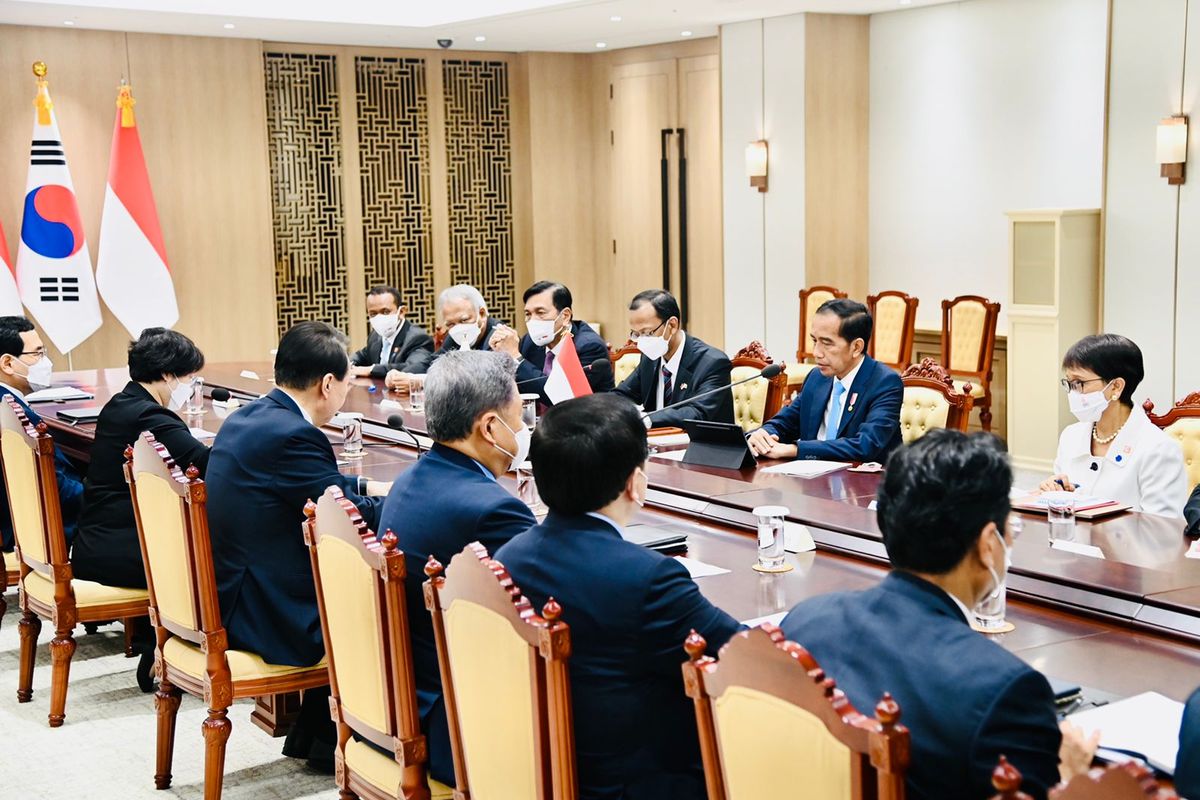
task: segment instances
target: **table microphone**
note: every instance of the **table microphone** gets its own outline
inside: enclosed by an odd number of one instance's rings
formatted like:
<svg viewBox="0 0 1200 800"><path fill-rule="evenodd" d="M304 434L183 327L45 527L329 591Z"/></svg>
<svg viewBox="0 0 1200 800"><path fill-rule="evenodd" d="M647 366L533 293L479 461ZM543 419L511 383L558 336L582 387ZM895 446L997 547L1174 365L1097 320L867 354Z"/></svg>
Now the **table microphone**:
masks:
<svg viewBox="0 0 1200 800"><path fill-rule="evenodd" d="M419 459L423 454L422 446L419 439L406 425L403 414L392 414L387 418L386 423L389 428L405 433L411 438L415 445Z"/></svg>
<svg viewBox="0 0 1200 800"><path fill-rule="evenodd" d="M726 391L735 386L755 380L759 378L771 379L777 376L783 371L784 367L779 364L769 364L759 373L701 393L683 400L677 401L661 408L642 413L642 419L646 419L658 413L691 403L699 399L722 391Z"/></svg>
<svg viewBox="0 0 1200 800"><path fill-rule="evenodd" d="M235 411L240 408L240 402L226 389L218 387L211 390L211 399L213 402L213 409L217 417L223 419ZM220 403L223 405L216 405Z"/></svg>

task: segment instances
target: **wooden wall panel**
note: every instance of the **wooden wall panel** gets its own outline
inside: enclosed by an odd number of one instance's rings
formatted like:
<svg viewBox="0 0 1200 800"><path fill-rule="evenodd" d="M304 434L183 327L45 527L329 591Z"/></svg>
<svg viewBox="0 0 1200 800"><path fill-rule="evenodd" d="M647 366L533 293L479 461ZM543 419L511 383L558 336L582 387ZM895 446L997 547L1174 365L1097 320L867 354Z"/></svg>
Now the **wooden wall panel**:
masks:
<svg viewBox="0 0 1200 800"><path fill-rule="evenodd" d="M834 285L847 291L852 298L865 299L868 283L868 210L869 16L818 14L805 16L806 37L805 82L806 185L805 220L806 281L810 285L821 284Z"/></svg>
<svg viewBox="0 0 1200 800"><path fill-rule="evenodd" d="M686 130L688 166L689 313L688 329L709 344L734 351L748 343L724 342L724 286L722 217L720 93L720 56L706 55L679 60L680 126Z"/></svg>

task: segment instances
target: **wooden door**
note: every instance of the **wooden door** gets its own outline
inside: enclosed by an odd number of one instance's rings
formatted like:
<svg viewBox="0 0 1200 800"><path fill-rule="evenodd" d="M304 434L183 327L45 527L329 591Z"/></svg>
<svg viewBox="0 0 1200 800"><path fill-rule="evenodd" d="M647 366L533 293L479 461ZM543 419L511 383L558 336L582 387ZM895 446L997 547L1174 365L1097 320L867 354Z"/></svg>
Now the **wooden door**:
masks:
<svg viewBox="0 0 1200 800"><path fill-rule="evenodd" d="M688 311L688 330L711 345L721 348L727 344L731 352L748 343L724 342L724 300L721 171L719 55L707 55L680 59L678 65L680 125L685 132L687 167ZM678 265L678 248L674 247L673 257ZM681 286L676 276L676 287Z"/></svg>

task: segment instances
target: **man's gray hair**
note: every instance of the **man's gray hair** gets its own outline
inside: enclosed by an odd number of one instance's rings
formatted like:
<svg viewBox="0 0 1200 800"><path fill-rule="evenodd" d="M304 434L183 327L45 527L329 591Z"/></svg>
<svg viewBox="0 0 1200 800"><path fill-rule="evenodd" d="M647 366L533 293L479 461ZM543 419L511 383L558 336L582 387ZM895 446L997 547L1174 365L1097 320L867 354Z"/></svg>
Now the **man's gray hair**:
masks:
<svg viewBox="0 0 1200 800"><path fill-rule="evenodd" d="M431 438L438 442L453 442L468 438L477 419L487 411L498 411L511 402L518 394L515 382L516 362L508 355L491 351L479 351L467 349L448 352L438 357L430 367L425 379L425 411L427 431Z"/></svg>
<svg viewBox="0 0 1200 800"><path fill-rule="evenodd" d="M465 300L471 303L475 311L478 312L487 306L482 295L475 287L467 284L458 284L443 290L440 294L438 300L438 309L443 308L448 301L457 300Z"/></svg>

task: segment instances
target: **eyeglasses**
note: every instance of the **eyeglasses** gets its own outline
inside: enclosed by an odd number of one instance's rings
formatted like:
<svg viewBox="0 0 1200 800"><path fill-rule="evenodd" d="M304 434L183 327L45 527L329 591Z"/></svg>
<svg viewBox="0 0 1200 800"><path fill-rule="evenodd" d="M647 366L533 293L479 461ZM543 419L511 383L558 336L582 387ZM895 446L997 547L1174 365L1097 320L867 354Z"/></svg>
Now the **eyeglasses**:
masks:
<svg viewBox="0 0 1200 800"><path fill-rule="evenodd" d="M25 356L30 355L37 356L39 359L46 356L48 351L43 347L33 351L24 351L19 354L19 356Z"/></svg>
<svg viewBox="0 0 1200 800"><path fill-rule="evenodd" d="M1104 378L1098 378L1082 380L1069 380L1064 378L1059 381L1066 392L1082 392L1084 385L1094 382L1103 382Z"/></svg>
<svg viewBox="0 0 1200 800"><path fill-rule="evenodd" d="M669 320L666 320L661 323L652 330L645 332L639 332L632 330L629 331L629 340L635 342L640 338L644 336L652 336L666 325Z"/></svg>

